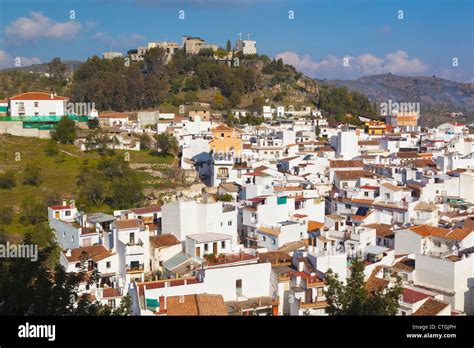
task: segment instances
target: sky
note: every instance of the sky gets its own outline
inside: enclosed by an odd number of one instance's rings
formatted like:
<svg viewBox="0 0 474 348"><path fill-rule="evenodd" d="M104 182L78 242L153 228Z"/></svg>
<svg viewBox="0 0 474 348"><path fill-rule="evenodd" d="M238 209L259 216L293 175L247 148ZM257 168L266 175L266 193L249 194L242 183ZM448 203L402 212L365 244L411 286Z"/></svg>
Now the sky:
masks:
<svg viewBox="0 0 474 348"><path fill-rule="evenodd" d="M0 68L13 67L17 62L23 66L49 61L56 56L64 60L83 60L110 50L125 53L128 49L146 45L152 41L175 41L180 43L182 35L200 36L208 42L224 47L228 38L234 44L240 33L257 41L258 53L282 59L309 76L321 79L350 79L373 74L390 73L407 76L437 76L457 81L474 83L474 0L68 0L0 0Z"/></svg>

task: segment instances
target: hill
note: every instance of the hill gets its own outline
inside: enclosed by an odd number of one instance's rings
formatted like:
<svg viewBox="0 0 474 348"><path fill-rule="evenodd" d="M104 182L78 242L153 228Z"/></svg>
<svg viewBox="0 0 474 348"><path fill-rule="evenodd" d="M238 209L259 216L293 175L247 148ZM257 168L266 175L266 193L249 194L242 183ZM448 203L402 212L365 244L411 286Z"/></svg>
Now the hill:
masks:
<svg viewBox="0 0 474 348"><path fill-rule="evenodd" d="M407 77L390 74L382 74L363 77L352 80L331 80L319 81L334 86L343 86L353 91L357 91L364 94L373 101L377 103L386 102L390 99L395 102L419 102L421 113L421 125L435 125L448 120L452 120L451 116L446 115L446 113L457 112L462 112L465 116L458 116L458 120L470 123L474 122L474 84L456 82L436 77Z"/></svg>
<svg viewBox="0 0 474 348"><path fill-rule="evenodd" d="M48 72L48 63L42 63L40 64L35 64L23 67L16 67L12 68L2 69L0 71L1 72L20 71L29 73L31 72L33 73L44 74ZM66 77L70 77L74 71L76 71L80 67L83 62L75 60L67 60L62 62L66 67Z"/></svg>

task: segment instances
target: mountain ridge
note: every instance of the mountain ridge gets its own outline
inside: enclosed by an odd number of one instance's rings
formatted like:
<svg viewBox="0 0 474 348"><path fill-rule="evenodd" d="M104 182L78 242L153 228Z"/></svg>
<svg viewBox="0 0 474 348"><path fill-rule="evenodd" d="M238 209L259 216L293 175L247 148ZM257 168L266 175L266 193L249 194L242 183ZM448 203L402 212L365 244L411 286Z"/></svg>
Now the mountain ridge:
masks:
<svg viewBox="0 0 474 348"><path fill-rule="evenodd" d="M434 76L401 76L388 73L361 77L351 80L321 80L315 79L320 83L327 84L336 87L345 87L352 91L357 91L364 94L372 101L376 103L388 102L389 98L393 102L407 102L411 103L416 102L420 103L422 125L430 125L454 119L445 113L458 112L463 112L464 116L458 116L458 120L466 122L474 122L474 83L468 83L458 82Z"/></svg>

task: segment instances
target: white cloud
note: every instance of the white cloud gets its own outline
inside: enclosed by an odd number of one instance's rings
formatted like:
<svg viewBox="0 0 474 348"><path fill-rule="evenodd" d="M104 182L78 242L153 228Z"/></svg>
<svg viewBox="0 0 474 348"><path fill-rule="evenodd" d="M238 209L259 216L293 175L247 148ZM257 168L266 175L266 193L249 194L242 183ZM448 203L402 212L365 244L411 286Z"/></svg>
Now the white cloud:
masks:
<svg viewBox="0 0 474 348"><path fill-rule="evenodd" d="M314 60L308 55L300 56L296 53L291 51L282 52L275 57L282 58L285 63L290 64L300 71L312 77L334 79L343 79L360 77L360 76L386 73L403 74L416 74L426 72L429 67L416 58L409 58L405 51L399 50L399 51L387 53L384 57L378 57L370 53L367 53L356 56L338 57L333 55L329 55L320 61ZM347 64L345 64L345 58L347 58Z"/></svg>
<svg viewBox="0 0 474 348"><path fill-rule="evenodd" d="M57 22L39 12L31 12L29 17L20 17L5 28L5 36L8 43L12 44L16 44L27 41L35 41L46 38L61 39L69 39L75 36L82 28L81 23L75 21Z"/></svg>
<svg viewBox="0 0 474 348"><path fill-rule="evenodd" d="M0 49L0 69L11 68L16 67L16 65L17 61L20 65L20 67L28 66L34 64L39 64L43 62L37 57L25 57L21 56L17 57L14 57L8 54L4 51Z"/></svg>

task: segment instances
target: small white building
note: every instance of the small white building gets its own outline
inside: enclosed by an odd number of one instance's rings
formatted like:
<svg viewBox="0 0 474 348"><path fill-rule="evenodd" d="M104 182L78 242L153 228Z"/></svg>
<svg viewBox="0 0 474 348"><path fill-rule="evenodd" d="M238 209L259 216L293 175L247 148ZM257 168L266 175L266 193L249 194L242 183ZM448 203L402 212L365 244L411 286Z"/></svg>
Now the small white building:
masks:
<svg viewBox="0 0 474 348"><path fill-rule="evenodd" d="M69 98L55 95L55 93L33 92L28 92L13 97L9 99L9 110L10 116L62 116L66 115L67 105Z"/></svg>

